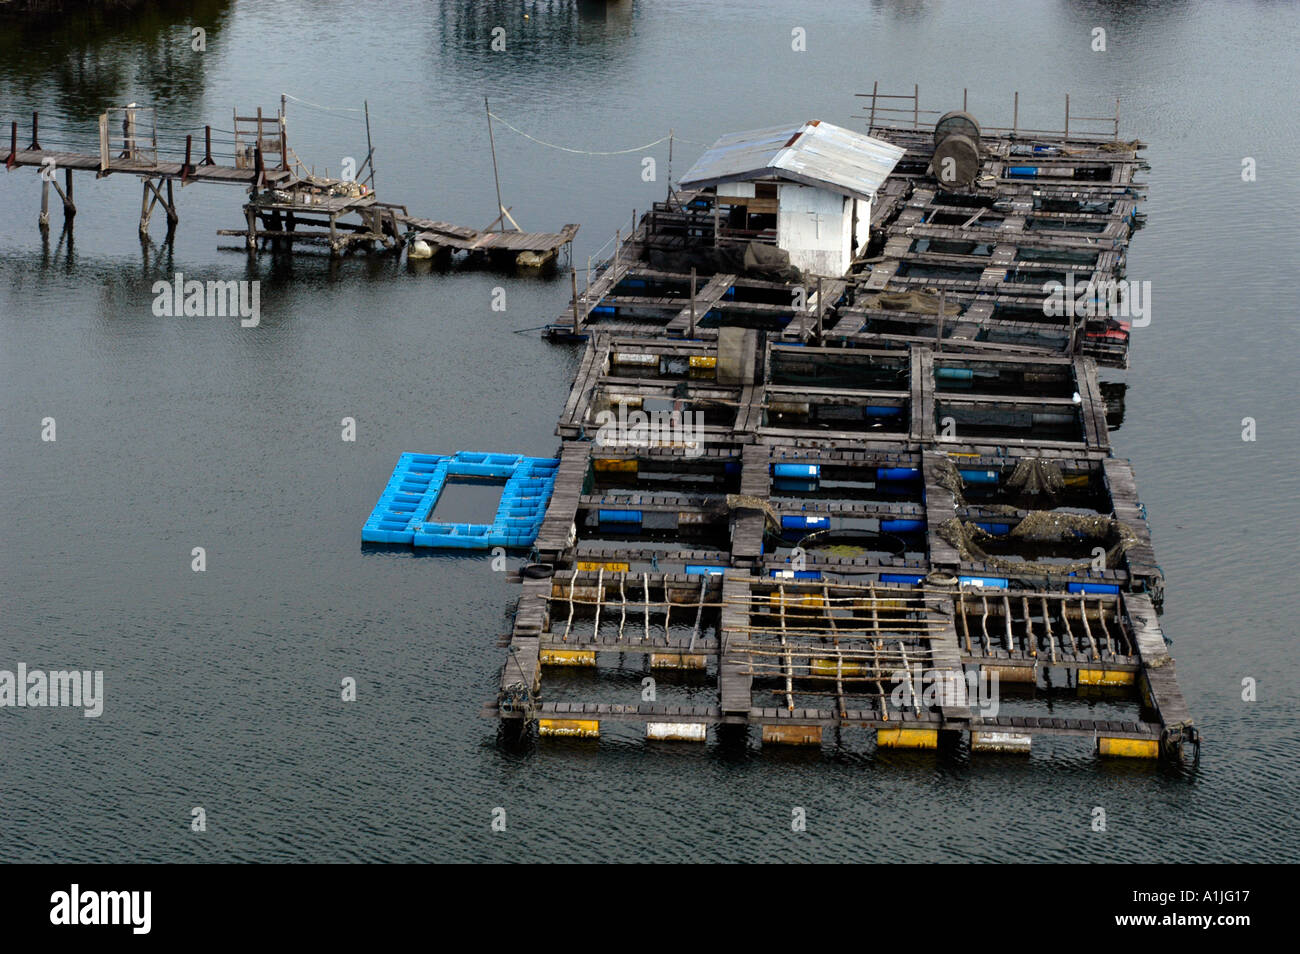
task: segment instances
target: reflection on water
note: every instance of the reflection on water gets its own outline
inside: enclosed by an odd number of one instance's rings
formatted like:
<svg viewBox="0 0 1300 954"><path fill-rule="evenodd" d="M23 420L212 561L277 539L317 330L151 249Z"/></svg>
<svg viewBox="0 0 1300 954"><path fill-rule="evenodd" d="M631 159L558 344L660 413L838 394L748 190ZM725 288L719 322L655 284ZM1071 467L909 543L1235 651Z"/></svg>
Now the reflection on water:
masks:
<svg viewBox="0 0 1300 954"><path fill-rule="evenodd" d="M448 64L471 71L500 68L500 52L509 52L514 70L523 62L531 69L540 69L539 81L559 75L576 57L626 57L625 43L632 35L635 20L633 0L558 0L537 4L522 4L505 0L484 0L470 4L448 0L439 0L432 21L434 41Z"/></svg>
<svg viewBox="0 0 1300 954"><path fill-rule="evenodd" d="M210 49L217 50L232 10L231 0L197 0L191 3L169 2L145 4L133 11L109 12L96 10L57 15L57 20L0 19L0 108L8 119L38 104L72 123L86 123L88 134L101 111L133 100L163 108L177 105L185 113L202 100L209 59L191 50L192 28L203 28Z"/></svg>

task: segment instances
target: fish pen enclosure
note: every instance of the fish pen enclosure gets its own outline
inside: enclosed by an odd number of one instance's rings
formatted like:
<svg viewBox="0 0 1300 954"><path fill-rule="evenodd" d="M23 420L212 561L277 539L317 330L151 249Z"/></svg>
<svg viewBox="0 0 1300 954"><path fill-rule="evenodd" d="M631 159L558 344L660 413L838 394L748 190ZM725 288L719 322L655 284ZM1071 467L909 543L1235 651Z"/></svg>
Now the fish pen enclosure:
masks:
<svg viewBox="0 0 1300 954"><path fill-rule="evenodd" d="M486 711L517 730L535 723L541 736L596 738L634 728L650 740L708 742L711 730L721 740L754 730L764 744L816 745L860 736L878 749L937 749L966 741L972 752L1028 754L1036 739L1084 738L1105 755L1174 755L1191 734L1189 717L1176 685L1160 671L1168 658L1146 597L1085 596L1060 592L978 594L948 586L761 579L746 575L637 573L601 568L525 580L497 699ZM1051 700L1053 714L1045 716L1036 700ZM1100 699L1109 718L1094 717Z"/></svg>
<svg viewBox="0 0 1300 954"><path fill-rule="evenodd" d="M1159 624L1165 585L1130 462L1112 455L1110 433L1123 418L1123 384L1098 381L1098 365L1126 368L1130 327L1141 327L1150 296L1124 280L1127 243L1142 224L1141 143L1083 129L1087 121L1069 114L1057 132L1018 128L987 128L963 111L924 113L916 98L875 96L866 117L872 139L820 123L722 137L669 194L616 235L611 256L593 265L545 336L586 345L556 431L562 441L554 491L525 566L496 696L483 712L499 721L503 739L637 735L656 741L1052 755L1082 741L1103 756L1177 759L1200 744ZM817 273L841 247L809 247L781 216L821 203L852 242L842 270ZM859 157L858 180L830 156Z"/></svg>

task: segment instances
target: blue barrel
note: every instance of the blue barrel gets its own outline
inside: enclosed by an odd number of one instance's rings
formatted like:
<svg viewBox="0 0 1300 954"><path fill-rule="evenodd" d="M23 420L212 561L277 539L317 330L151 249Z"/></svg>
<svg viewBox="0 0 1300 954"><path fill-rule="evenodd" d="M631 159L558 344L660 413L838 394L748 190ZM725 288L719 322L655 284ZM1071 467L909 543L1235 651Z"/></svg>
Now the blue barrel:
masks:
<svg viewBox="0 0 1300 954"><path fill-rule="evenodd" d="M1068 586L1068 592L1074 594L1118 594L1120 591L1118 585L1112 584L1090 583L1070 583Z"/></svg>
<svg viewBox="0 0 1300 954"><path fill-rule="evenodd" d="M908 467L876 468L876 480L881 481L907 481L920 479L921 473L920 468Z"/></svg>
<svg viewBox="0 0 1300 954"><path fill-rule="evenodd" d="M1009 585L1009 580L1005 578L986 577L974 576L959 576L958 580L960 585L970 585L988 589L1007 589Z"/></svg>
<svg viewBox="0 0 1300 954"><path fill-rule="evenodd" d="M688 575L717 575L725 573L726 567L722 566L693 564L687 564L684 571Z"/></svg>
<svg viewBox="0 0 1300 954"><path fill-rule="evenodd" d="M799 570L793 571L774 569L770 571L770 578L789 578L807 580L820 580L822 577L820 571L812 570Z"/></svg>
<svg viewBox="0 0 1300 954"><path fill-rule="evenodd" d="M1007 171L1007 177L1035 177L1038 173L1039 167L1035 166L1012 166Z"/></svg>
<svg viewBox="0 0 1300 954"><path fill-rule="evenodd" d="M806 479L811 478L815 479L820 477L820 465L810 464L776 463L773 467L773 473L776 477L799 478Z"/></svg>
<svg viewBox="0 0 1300 954"><path fill-rule="evenodd" d="M633 510L610 510L600 509L598 513L598 519L600 524L641 524L643 517L642 512Z"/></svg>
<svg viewBox="0 0 1300 954"><path fill-rule="evenodd" d="M997 484L999 481L999 472L996 470L975 470L961 469L960 474L964 481L971 484Z"/></svg>
<svg viewBox="0 0 1300 954"><path fill-rule="evenodd" d="M914 585L920 584L923 580L923 575L897 574L881 574L879 582L884 583Z"/></svg>
<svg viewBox="0 0 1300 954"><path fill-rule="evenodd" d="M974 378L974 373L972 369L949 368L937 368L935 371L936 378L943 380L951 380L970 381Z"/></svg>
<svg viewBox="0 0 1300 954"><path fill-rule="evenodd" d="M880 531L887 533L908 533L922 531L925 526L924 520L912 519L891 519L880 521Z"/></svg>
<svg viewBox="0 0 1300 954"><path fill-rule="evenodd" d="M830 527L830 518L826 516L783 515L781 519L782 529L826 529Z"/></svg>
<svg viewBox="0 0 1300 954"><path fill-rule="evenodd" d="M994 535L1007 535L1010 531L1010 525L1005 523L991 523L977 522L976 526L988 533Z"/></svg>

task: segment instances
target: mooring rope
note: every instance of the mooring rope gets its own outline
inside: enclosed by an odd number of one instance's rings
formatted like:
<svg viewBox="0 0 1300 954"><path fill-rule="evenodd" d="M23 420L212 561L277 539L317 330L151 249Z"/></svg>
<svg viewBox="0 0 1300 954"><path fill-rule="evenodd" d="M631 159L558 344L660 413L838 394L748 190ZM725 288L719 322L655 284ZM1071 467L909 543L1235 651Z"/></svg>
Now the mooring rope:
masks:
<svg viewBox="0 0 1300 954"><path fill-rule="evenodd" d="M618 150L601 151L577 149L548 142L537 138L512 125L508 121L496 114L489 112L491 117L514 132L533 142L543 146L574 154L601 156L612 156L639 152L672 139L677 139L671 133L653 141L640 146Z"/></svg>
<svg viewBox="0 0 1300 954"><path fill-rule="evenodd" d="M288 99L307 106L327 111L337 111L362 113L365 109L357 107L332 106L326 106L296 97L286 92L282 94Z"/></svg>
<svg viewBox="0 0 1300 954"><path fill-rule="evenodd" d="M645 144L629 148L613 150L589 150L566 146L540 139L524 131L497 114L489 111L490 117L522 137L541 146L577 155L604 156L624 155L643 151L671 140L678 143L703 146L709 144L677 136L673 132ZM327 106L284 93L285 98L306 106L330 112L364 113L364 108L340 106ZM431 124L415 123L405 124L431 128L439 128Z"/></svg>

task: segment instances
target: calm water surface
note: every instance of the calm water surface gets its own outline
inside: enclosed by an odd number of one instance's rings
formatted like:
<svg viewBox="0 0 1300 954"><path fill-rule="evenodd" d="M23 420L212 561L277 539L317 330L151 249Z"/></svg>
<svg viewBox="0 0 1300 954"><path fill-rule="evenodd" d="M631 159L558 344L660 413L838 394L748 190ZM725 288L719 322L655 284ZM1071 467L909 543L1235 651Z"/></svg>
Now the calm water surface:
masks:
<svg viewBox="0 0 1300 954"><path fill-rule="evenodd" d="M675 175L721 132L817 118L850 125L860 90L922 88L923 106L952 109L969 86L971 111L1001 125L1020 89L1022 125L1056 126L1068 92L1078 113L1104 114L1122 96L1124 134L1150 141L1149 225L1131 246L1129 277L1153 283L1153 324L1136 332L1118 455L1132 457L1169 585L1164 625L1205 744L1194 773L1097 761L1082 744L1045 746L1027 761L651 747L629 735L529 754L503 753L478 706L493 695L510 589L485 557L363 551L358 533L399 452L481 449L547 454L578 354L525 333L564 309L567 281L508 280L506 312L491 310L492 274L421 274L386 260L257 257L221 248L215 230L239 226L241 191L207 186L179 190L181 222L173 249L136 241L137 181L79 177L75 243L38 235L39 182L31 169L0 175L0 666L104 669L107 709L97 721L68 710L0 711L0 860L1033 860L1106 861L1297 860L1296 582L1295 302L1300 256L1290 212L1300 205L1294 96L1300 10L1280 3L670 2L599 4L520 4L200 2L195 13L0 35L0 114L8 121L38 107L51 141L92 126L98 111L130 100L157 105L170 134L294 96L289 112L293 148L321 170L366 153L360 101L369 99L380 193L432 218L484 225L495 206L482 103L539 139L593 152L630 148L676 130ZM504 199L525 229L583 223L574 258L583 263L633 212L663 195L667 148L656 145L660 183L641 181L641 153L589 157L546 148L498 128ZM153 317L151 284L178 271L197 279L261 279L263 323ZM359 703L339 702L342 676L359 680ZM790 807L808 809L808 833L791 835ZM207 29L207 53L188 51L192 25ZM494 25L507 27L508 52L488 50ZM489 832L493 807L508 809L508 832ZM193 806L206 808L208 832L189 832ZM338 439L343 416L358 420L357 442ZM41 418L57 419L57 443L40 441ZM192 547L206 547L207 572L190 572ZM1093 27L1107 28L1108 52L1090 51ZM1106 808L1109 831L1091 831L1092 807ZM1258 680L1258 702L1240 701L1244 677ZM807 30L808 52L790 51L793 27ZM1257 420L1258 441L1241 441L1242 418ZM1245 156L1257 160L1258 182L1240 180Z"/></svg>

